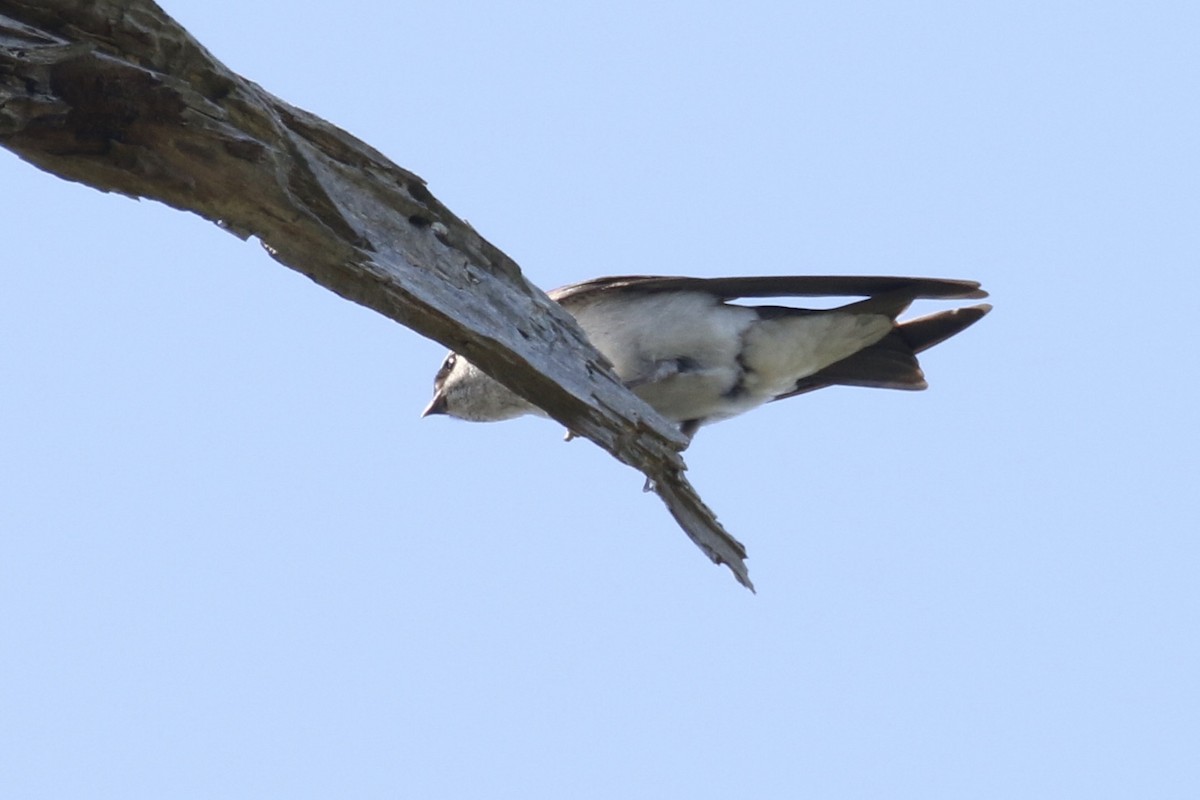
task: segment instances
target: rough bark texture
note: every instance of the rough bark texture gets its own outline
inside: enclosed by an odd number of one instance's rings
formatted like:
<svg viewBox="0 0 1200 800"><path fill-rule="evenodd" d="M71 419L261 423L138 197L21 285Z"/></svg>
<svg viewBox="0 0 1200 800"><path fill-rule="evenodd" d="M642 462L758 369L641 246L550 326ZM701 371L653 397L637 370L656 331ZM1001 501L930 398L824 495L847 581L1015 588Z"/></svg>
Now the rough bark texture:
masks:
<svg viewBox="0 0 1200 800"><path fill-rule="evenodd" d="M337 127L281 100L227 69L150 0L0 0L0 143L43 171L102 190L155 199L209 219L243 238L257 236L274 258L340 295L372 309L458 351L568 427L645 474L684 530L714 562L727 564L740 582L749 587L744 548L722 528L683 476L682 437L622 385L602 363L569 316L524 278L515 263L437 201L419 178Z"/></svg>

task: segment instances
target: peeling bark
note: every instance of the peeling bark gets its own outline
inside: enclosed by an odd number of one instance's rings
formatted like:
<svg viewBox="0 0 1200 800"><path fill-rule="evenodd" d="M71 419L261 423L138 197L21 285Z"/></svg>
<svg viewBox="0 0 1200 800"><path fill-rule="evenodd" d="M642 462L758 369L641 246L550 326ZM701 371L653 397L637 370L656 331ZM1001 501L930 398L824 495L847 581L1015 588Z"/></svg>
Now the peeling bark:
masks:
<svg viewBox="0 0 1200 800"><path fill-rule="evenodd" d="M683 437L617 380L566 313L525 280L516 264L433 197L422 180L334 125L290 105L227 69L150 0L0 0L0 144L47 172L107 192L151 198L210 220L242 238L258 237L275 259L344 297L372 309L459 352L565 425L644 473L685 532L714 562L727 564L739 582L750 588L743 546L723 529L684 477Z"/></svg>

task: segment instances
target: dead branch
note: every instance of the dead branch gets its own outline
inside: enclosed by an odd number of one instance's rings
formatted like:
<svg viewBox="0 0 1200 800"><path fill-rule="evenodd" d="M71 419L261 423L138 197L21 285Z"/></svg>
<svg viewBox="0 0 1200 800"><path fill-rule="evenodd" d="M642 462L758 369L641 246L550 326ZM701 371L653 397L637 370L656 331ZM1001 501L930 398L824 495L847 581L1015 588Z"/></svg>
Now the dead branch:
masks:
<svg viewBox="0 0 1200 800"><path fill-rule="evenodd" d="M565 425L645 474L684 530L714 562L727 564L740 582L750 588L741 544L722 528L684 477L683 437L615 379L568 315L525 280L515 263L432 197L423 180L344 131L277 98L226 68L150 0L0 0L0 144L47 172L104 191L155 199L181 210L194 212L243 238L257 236L275 259L344 297L372 309L459 352Z"/></svg>

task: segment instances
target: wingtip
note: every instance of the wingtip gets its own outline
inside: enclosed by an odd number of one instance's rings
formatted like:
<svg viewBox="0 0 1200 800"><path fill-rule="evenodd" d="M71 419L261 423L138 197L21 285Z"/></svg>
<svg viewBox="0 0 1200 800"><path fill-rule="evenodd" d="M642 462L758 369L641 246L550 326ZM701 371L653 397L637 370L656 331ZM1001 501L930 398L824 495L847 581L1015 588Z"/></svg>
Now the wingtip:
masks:
<svg viewBox="0 0 1200 800"><path fill-rule="evenodd" d="M946 299L982 299L988 297L989 293L983 288L981 282L972 280L962 279L949 281L956 284L960 287L960 292L953 298L946 297Z"/></svg>

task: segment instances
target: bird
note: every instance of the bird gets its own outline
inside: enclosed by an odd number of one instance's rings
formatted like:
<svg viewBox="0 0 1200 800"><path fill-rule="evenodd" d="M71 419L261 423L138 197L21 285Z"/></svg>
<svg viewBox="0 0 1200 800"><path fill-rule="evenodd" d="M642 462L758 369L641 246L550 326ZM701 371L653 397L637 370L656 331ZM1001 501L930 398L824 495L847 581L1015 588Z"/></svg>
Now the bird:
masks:
<svg viewBox="0 0 1200 800"><path fill-rule="evenodd" d="M615 276L594 279L553 290L548 295L574 317L593 346L605 357L625 386L676 427L690 441L701 427L730 418L770 403L836 385L915 390L928 387L916 355L972 326L993 308L987 303L959 307L904 321L897 319L917 299L980 299L988 296L977 281L873 276L770 276L707 278L668 276ZM497 421L544 412L491 377L458 353L449 353L434 378L434 395L421 416L444 415L470 421ZM819 309L731 301L785 297L865 297L835 308Z"/></svg>

